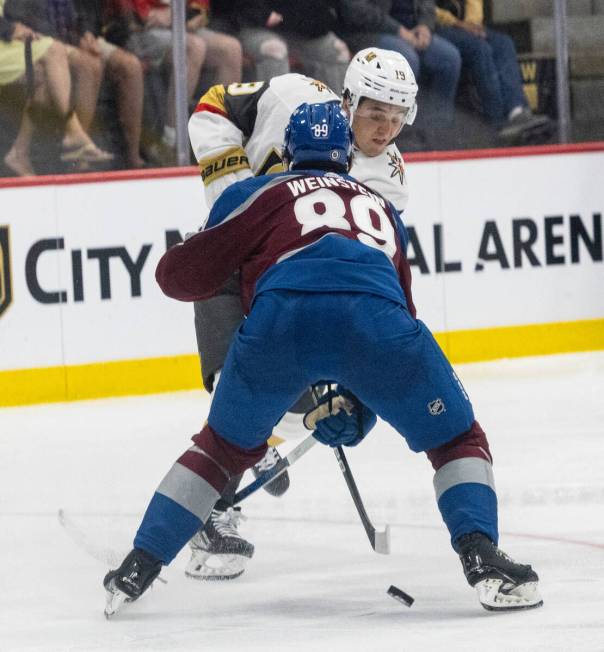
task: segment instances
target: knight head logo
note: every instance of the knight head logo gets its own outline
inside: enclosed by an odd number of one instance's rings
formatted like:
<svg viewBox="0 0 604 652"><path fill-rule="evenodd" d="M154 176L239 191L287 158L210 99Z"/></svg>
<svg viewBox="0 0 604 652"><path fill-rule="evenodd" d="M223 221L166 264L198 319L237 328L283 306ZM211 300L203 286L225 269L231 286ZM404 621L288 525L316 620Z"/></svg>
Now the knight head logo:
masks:
<svg viewBox="0 0 604 652"><path fill-rule="evenodd" d="M10 259L10 247L9 226L0 226L0 318L12 302L11 262Z"/></svg>

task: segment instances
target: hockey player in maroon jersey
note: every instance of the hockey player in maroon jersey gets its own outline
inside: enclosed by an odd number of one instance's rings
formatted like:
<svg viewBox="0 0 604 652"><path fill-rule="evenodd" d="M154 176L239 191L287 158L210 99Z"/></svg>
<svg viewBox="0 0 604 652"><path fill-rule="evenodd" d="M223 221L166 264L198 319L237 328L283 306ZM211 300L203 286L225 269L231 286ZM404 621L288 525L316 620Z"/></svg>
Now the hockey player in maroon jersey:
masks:
<svg viewBox="0 0 604 652"><path fill-rule="evenodd" d="M207 203L210 208L223 191L235 182L258 175L284 171L281 154L283 133L293 110L300 104L339 100L338 96L322 82L293 73L274 77L270 81L214 86L201 99L189 122L189 133L192 147L199 164ZM409 194L403 159L394 141L405 124L413 124L417 110L416 98L417 84L407 60L399 53L369 47L354 56L346 72L342 106L350 116L355 139L351 175L392 202L399 213L406 208ZM255 547L240 534L237 526L242 513L230 505L240 479L232 478L212 513L209 524L191 540L191 558L185 570L187 576L197 579L231 579L241 575ZM238 278L235 274L215 297L194 303L195 326L204 386L211 395L233 336L243 317ZM274 466L281 457L273 445L284 439L293 439L305 435L301 417L313 404L308 390L290 408L276 426L266 454L251 470L257 474ZM273 495L282 495L290 485L287 471L264 488Z"/></svg>
<svg viewBox="0 0 604 652"><path fill-rule="evenodd" d="M317 422L314 436L327 446L358 445L376 423L376 414L391 424L414 452L425 452L433 465L438 506L469 585L475 587L481 604L491 610L525 609L542 605L537 575L530 566L516 563L498 548L497 504L488 441L477 421L465 390L426 326L416 318L411 295L411 275L405 253L408 234L394 206L348 175L352 152L352 133L339 105L335 102L300 106L292 116L285 136L284 155L290 172L241 181L225 191L212 210L205 229L164 254L155 275L165 294L181 301L194 301L214 295L236 269L240 269L243 307L247 317L238 330L229 349L206 425L163 479L150 502L134 540L134 548L118 568L105 576L108 617L126 600L137 600L207 519L229 480L257 463L266 452L268 438L281 416L306 387L327 381L337 385L339 395L350 401L348 410L333 411Z"/></svg>

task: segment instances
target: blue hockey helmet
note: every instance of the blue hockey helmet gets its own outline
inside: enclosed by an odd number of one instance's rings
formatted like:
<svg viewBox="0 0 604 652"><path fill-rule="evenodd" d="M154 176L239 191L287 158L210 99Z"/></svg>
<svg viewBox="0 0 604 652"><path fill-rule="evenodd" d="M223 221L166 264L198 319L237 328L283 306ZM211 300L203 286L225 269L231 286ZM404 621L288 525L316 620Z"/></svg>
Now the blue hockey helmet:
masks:
<svg viewBox="0 0 604 652"><path fill-rule="evenodd" d="M286 168L310 169L315 168L348 172L352 161L352 153L353 135L349 122L338 101L331 101L322 103L303 103L293 112L285 132L282 156Z"/></svg>

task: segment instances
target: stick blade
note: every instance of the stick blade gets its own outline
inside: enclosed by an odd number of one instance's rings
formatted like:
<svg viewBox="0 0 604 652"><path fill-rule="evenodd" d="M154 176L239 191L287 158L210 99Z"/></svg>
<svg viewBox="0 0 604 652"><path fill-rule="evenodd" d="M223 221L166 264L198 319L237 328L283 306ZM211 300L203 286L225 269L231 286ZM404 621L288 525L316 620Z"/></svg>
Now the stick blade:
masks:
<svg viewBox="0 0 604 652"><path fill-rule="evenodd" d="M373 547L376 553L387 555L390 554L390 526L386 525L383 531L376 530L373 543Z"/></svg>

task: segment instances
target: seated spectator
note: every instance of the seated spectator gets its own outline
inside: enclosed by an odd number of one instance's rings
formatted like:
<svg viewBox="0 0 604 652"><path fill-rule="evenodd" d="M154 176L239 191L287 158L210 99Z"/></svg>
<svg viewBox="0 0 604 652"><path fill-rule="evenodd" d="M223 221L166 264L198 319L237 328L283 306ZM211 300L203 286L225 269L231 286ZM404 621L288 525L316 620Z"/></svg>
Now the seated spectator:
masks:
<svg viewBox="0 0 604 652"><path fill-rule="evenodd" d="M501 140L508 144L518 144L530 141L546 141L551 135L553 123L548 117L532 114L524 93L515 45L509 36L485 27L483 21L483 0L437 0L437 33L455 45L461 54L463 66L467 69L478 94L485 119L498 130Z"/></svg>
<svg viewBox="0 0 604 652"><path fill-rule="evenodd" d="M441 128L450 128L461 67L461 59L458 51L450 42L435 34L435 0L341 0L339 12L338 34L343 37L353 51L373 46L396 51L402 54L408 61L420 86L419 104L423 102L419 122L432 130L437 125Z"/></svg>
<svg viewBox="0 0 604 652"><path fill-rule="evenodd" d="M66 48L59 42L49 37L42 37L30 28L17 21L10 21L1 15L4 3L0 0L0 89L15 84L25 84L26 78L25 40L32 39L31 48L33 65L33 95L27 99L24 109L18 134L11 148L4 158L4 165L17 176L28 176L36 174L30 159L35 125L32 116L33 109L42 108L47 115L51 111L64 121L64 132L61 144L63 161L77 159L95 163L111 160L113 156L97 147L82 127L77 115L71 109L70 99L71 93L71 79Z"/></svg>
<svg viewBox="0 0 604 652"><path fill-rule="evenodd" d="M341 91L350 53L345 43L334 34L333 29L337 23L336 0L259 0L252 2L237 0L227 4L213 1L212 8L216 4L216 12L224 25L230 23L231 29L235 29L243 47L244 54L251 59L254 69L252 76L256 79L267 79L290 72L290 55L304 73L325 83L337 92Z"/></svg>
<svg viewBox="0 0 604 652"><path fill-rule="evenodd" d="M275 31L276 27L283 22L283 16L270 8L272 3L261 0L253 3L242 0L212 0L212 8L209 25L210 28L236 35L242 46L243 53L250 65L249 77L253 80L260 79L269 80L273 77L290 72L289 55L286 43Z"/></svg>
<svg viewBox="0 0 604 652"><path fill-rule="evenodd" d="M208 27L211 6L209 0L187 0L187 30L199 36L204 42L206 46L206 55L204 66L212 70L214 77L214 83L228 84L241 82L242 76L242 47L240 42L236 37Z"/></svg>
<svg viewBox="0 0 604 652"><path fill-rule="evenodd" d="M75 28L76 24L76 15L72 0L7 0L5 4L5 17L12 20L18 20L40 34L50 36L67 44L68 61L74 82L72 100L74 109L85 131L89 132L96 110L102 74L102 66L99 57L78 47L78 39ZM83 160L78 165L88 165Z"/></svg>
<svg viewBox="0 0 604 652"><path fill-rule="evenodd" d="M169 75L168 93L166 101L166 114L162 137L163 152L158 156L166 163L175 163L176 126L175 115L175 89L171 65L172 47L172 36L171 27L172 19L170 3L160 0L105 0L108 40L129 50L142 60L144 66L157 71L168 66L170 70ZM193 98L206 54L206 46L203 40L195 34L187 33L185 37L186 57L187 93L189 101Z"/></svg>
<svg viewBox="0 0 604 652"><path fill-rule="evenodd" d="M75 21L70 27L70 31L74 33L78 47L99 62L103 71L115 86L118 117L123 133L125 145L125 161L128 168L140 168L144 166L144 161L140 155L140 145L143 104L143 71L141 62L136 56L109 42L102 36L103 20L103 2L99 0L74 0L76 14L72 14Z"/></svg>
<svg viewBox="0 0 604 652"><path fill-rule="evenodd" d="M340 3L336 0L278 0L271 4L268 21L273 13L273 20L277 21L274 28L285 39L290 53L297 60L304 73L325 83L339 95L342 91L345 75L351 55L346 43L336 36L334 30L337 24L337 8Z"/></svg>

